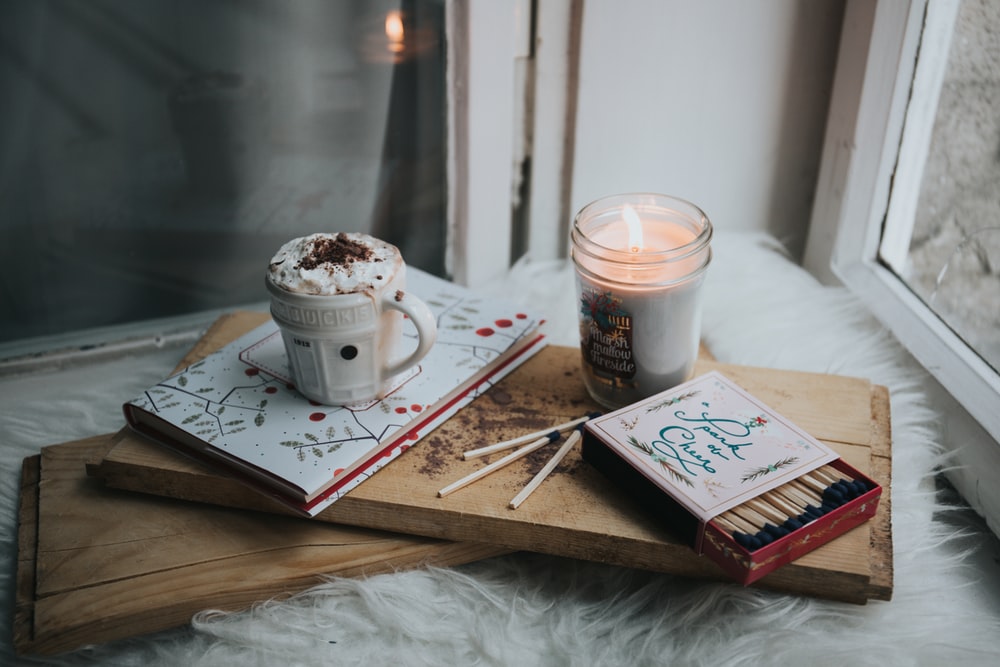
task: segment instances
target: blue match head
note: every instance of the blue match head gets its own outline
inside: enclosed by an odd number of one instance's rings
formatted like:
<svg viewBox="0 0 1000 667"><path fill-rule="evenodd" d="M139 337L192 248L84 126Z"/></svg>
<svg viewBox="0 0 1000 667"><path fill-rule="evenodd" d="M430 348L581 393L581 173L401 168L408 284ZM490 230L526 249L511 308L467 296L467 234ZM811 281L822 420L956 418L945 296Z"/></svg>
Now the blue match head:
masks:
<svg viewBox="0 0 1000 667"><path fill-rule="evenodd" d="M587 414L587 418L589 419L593 419L601 416L603 414L600 412L591 412Z"/></svg>
<svg viewBox="0 0 1000 667"><path fill-rule="evenodd" d="M856 488L845 480L842 479L832 485L834 487L844 495L845 499L854 499L858 494Z"/></svg>
<svg viewBox="0 0 1000 667"><path fill-rule="evenodd" d="M823 503L822 503L821 507L824 511L824 514L831 512L835 510L844 503L831 503L824 499Z"/></svg>
<svg viewBox="0 0 1000 667"><path fill-rule="evenodd" d="M581 434L584 428L585 424L586 423L579 423L575 428L575 430L581 432Z"/></svg>
<svg viewBox="0 0 1000 667"><path fill-rule="evenodd" d="M757 550L763 546L762 542L755 536L735 531L734 530L733 535L734 540L741 546L751 552Z"/></svg>
<svg viewBox="0 0 1000 667"><path fill-rule="evenodd" d="M828 504L837 507L843 504L847 500L841 492L832 487L828 487L823 492L822 497L824 506Z"/></svg>
<svg viewBox="0 0 1000 667"><path fill-rule="evenodd" d="M798 519L793 517L790 517L783 522L781 527L791 532L799 529L803 527L803 522Z"/></svg>
<svg viewBox="0 0 1000 667"><path fill-rule="evenodd" d="M763 530L756 532L755 536L760 542L762 546L769 544L774 541L774 537L767 532Z"/></svg>
<svg viewBox="0 0 1000 667"><path fill-rule="evenodd" d="M561 437L561 433L558 431L553 431L546 435L550 442L555 442Z"/></svg>
<svg viewBox="0 0 1000 667"><path fill-rule="evenodd" d="M770 523L765 523L763 530L765 532L772 536L775 540L785 536L789 534L789 530L782 527L776 526Z"/></svg>
<svg viewBox="0 0 1000 667"><path fill-rule="evenodd" d="M848 483L855 491L857 496L860 496L869 491L868 486L861 480L854 480Z"/></svg>
<svg viewBox="0 0 1000 667"><path fill-rule="evenodd" d="M817 507L811 504L806 506L806 512L812 515L816 518L822 517L825 514L832 508L828 508L825 506Z"/></svg>
<svg viewBox="0 0 1000 667"><path fill-rule="evenodd" d="M794 518L800 522L801 526L807 524L817 519L819 515L814 514L807 512L805 512Z"/></svg>
<svg viewBox="0 0 1000 667"><path fill-rule="evenodd" d="M734 531L732 535L733 539L741 546L749 550L754 550L754 538L751 536L741 532Z"/></svg>

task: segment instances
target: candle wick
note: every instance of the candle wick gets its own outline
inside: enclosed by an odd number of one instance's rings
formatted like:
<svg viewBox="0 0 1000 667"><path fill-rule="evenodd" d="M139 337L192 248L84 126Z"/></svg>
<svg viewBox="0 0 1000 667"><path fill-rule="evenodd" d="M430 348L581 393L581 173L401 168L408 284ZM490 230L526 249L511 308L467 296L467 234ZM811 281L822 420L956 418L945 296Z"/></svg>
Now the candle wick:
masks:
<svg viewBox="0 0 1000 667"><path fill-rule="evenodd" d="M632 253L638 253L640 249L638 246L632 246L630 249Z"/></svg>

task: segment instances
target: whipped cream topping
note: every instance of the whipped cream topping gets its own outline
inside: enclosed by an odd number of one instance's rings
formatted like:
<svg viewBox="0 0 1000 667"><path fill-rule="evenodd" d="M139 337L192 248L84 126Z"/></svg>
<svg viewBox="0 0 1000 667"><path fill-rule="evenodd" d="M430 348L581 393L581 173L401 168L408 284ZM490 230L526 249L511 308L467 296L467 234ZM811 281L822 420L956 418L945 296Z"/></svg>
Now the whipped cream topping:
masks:
<svg viewBox="0 0 1000 667"><path fill-rule="evenodd" d="M330 295L351 293L380 288L392 280L402 263L401 255L395 246L365 233L317 233L287 241L273 256L269 265L269 277L276 285L288 291L307 294Z"/></svg>

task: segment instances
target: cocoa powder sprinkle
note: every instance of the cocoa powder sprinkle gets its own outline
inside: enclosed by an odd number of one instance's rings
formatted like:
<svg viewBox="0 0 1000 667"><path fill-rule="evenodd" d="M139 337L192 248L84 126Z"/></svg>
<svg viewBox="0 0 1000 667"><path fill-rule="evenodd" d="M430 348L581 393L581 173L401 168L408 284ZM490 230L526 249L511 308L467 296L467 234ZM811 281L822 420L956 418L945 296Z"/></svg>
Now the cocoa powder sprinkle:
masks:
<svg viewBox="0 0 1000 667"><path fill-rule="evenodd" d="M371 248L349 238L346 233L342 232L333 238L323 238L313 241L309 253L298 262L296 269L311 270L325 264L342 266L346 267L354 262L370 260L373 254Z"/></svg>

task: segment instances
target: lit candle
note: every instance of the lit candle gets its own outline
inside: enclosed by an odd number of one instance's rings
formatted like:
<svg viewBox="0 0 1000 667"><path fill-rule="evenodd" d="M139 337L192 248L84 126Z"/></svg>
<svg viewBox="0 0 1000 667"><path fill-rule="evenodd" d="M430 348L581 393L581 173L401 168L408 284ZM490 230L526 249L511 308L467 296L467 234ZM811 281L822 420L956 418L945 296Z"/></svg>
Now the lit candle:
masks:
<svg viewBox="0 0 1000 667"><path fill-rule="evenodd" d="M583 208L574 220L572 255L576 268L584 380L591 395L605 407L616 408L641 400L689 379L698 350L701 318L700 286L711 257L712 226L706 215L691 203L664 195L626 194L603 198Z"/></svg>
<svg viewBox="0 0 1000 667"><path fill-rule="evenodd" d="M402 12L398 10L392 10L387 13L385 20L385 33L387 41L387 47L389 51L395 54L401 53L404 49L404 37L405 31L402 16Z"/></svg>

